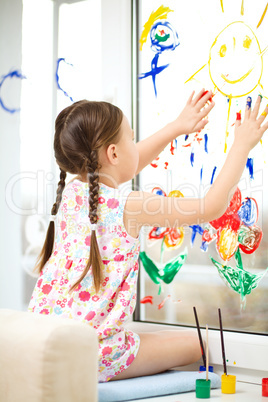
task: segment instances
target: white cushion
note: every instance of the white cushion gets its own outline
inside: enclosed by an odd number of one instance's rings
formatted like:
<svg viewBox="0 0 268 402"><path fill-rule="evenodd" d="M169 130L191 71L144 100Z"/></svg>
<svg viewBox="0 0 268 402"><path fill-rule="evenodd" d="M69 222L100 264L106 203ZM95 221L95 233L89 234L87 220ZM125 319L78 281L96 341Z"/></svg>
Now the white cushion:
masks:
<svg viewBox="0 0 268 402"><path fill-rule="evenodd" d="M91 327L73 320L25 312L1 309L0 314L0 401L7 402L25 401L30 402L97 402L98 341L96 332Z"/></svg>

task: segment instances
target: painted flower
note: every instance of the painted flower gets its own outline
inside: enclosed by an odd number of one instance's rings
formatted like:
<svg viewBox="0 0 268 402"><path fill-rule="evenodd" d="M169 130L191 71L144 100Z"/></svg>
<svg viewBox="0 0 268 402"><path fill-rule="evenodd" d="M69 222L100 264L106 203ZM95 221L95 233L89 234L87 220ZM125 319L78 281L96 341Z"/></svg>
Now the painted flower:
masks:
<svg viewBox="0 0 268 402"><path fill-rule="evenodd" d="M184 230L182 227L176 228L169 228L153 227L148 236L149 240L159 239L163 239L164 245L168 248L170 248L175 249L180 247L183 242L184 238ZM168 197L184 197L182 193L177 190L176 190L169 192ZM166 193L159 187L155 187L152 191L154 194L159 195L166 196Z"/></svg>
<svg viewBox="0 0 268 402"><path fill-rule="evenodd" d="M98 200L99 203L102 204L106 201L105 200L103 197L99 197Z"/></svg>
<svg viewBox="0 0 268 402"><path fill-rule="evenodd" d="M262 232L260 228L254 224L258 221L258 208L256 199L247 197L242 203L242 197L239 188L237 188L227 209L223 215L219 218L210 222L210 224L217 232L217 242L216 244L217 250L220 256L224 261L229 260L234 255L238 248L245 253L250 254L254 252L259 246L262 236Z"/></svg>

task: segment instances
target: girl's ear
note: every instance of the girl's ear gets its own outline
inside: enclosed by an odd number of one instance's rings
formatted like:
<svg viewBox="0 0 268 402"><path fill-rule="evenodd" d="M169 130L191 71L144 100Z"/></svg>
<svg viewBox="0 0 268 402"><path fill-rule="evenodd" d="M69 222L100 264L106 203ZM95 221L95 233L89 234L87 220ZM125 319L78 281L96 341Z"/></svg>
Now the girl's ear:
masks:
<svg viewBox="0 0 268 402"><path fill-rule="evenodd" d="M106 152L107 157L109 161L112 165L117 165L118 161L118 156L117 149L115 144L110 144L107 149Z"/></svg>

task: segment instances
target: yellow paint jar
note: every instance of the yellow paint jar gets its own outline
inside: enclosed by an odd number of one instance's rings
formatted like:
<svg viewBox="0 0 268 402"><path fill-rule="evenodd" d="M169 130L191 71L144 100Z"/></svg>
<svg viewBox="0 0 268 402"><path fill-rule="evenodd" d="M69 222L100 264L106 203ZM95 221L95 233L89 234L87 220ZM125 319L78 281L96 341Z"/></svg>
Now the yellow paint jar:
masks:
<svg viewBox="0 0 268 402"><path fill-rule="evenodd" d="M234 394L236 391L236 376L223 374L221 377L221 387L222 393L227 394Z"/></svg>

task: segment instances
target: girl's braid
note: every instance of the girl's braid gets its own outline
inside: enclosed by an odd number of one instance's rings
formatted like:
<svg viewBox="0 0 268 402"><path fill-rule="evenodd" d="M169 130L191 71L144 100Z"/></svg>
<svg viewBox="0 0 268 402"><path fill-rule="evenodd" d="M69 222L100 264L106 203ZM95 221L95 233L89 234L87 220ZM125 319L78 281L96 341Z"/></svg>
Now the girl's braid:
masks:
<svg viewBox="0 0 268 402"><path fill-rule="evenodd" d="M57 213L61 202L62 196L63 191L65 187L66 172L64 171L60 168L60 180L58 183L57 194L56 201L53 205L51 212L51 215L56 215Z"/></svg>
<svg viewBox="0 0 268 402"><path fill-rule="evenodd" d="M86 164L86 168L88 173L89 187L89 215L90 223L92 224L96 224L98 219L97 214L98 201L99 185L98 159L97 151L93 150L90 153L89 157Z"/></svg>

